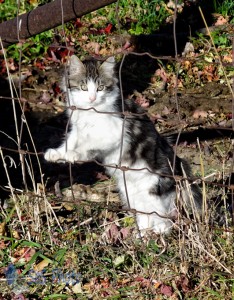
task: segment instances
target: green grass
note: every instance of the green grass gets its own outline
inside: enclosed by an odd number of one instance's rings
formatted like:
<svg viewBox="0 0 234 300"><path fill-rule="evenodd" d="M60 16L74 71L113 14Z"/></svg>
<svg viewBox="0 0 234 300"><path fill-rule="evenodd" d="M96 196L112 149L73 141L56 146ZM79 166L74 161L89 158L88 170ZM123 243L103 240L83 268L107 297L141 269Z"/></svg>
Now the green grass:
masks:
<svg viewBox="0 0 234 300"><path fill-rule="evenodd" d="M230 17L230 20L229 20L232 24L234 21L234 4L232 0L223 0L225 1L217 0L213 0L214 10L214 12L218 13L225 17Z"/></svg>
<svg viewBox="0 0 234 300"><path fill-rule="evenodd" d="M81 20L81 27L78 28L75 21L67 23L64 28L68 39L68 46L74 47L77 51L82 52L84 56L90 54L88 50L83 46L94 42L101 45L106 48L111 45L109 37L105 32L101 33L109 24L113 24L112 34L126 34L134 35L154 33L168 22L168 17L172 17L174 13L173 9L167 6L167 1L157 0L150 1L134 0L127 1L121 0L118 4L114 3L82 17ZM63 29L61 26L54 30L47 31L29 39L21 45L13 45L7 48L7 55L18 62L22 54L23 60L28 61L46 56L47 50L54 41L55 32L60 39L58 40L60 44L64 41ZM0 13L1 17L0 21L2 21L15 17L17 13L17 7L14 0L7 0L0 5ZM212 33L215 44L220 47L226 47L231 46L231 41L226 32L218 30ZM229 0L225 0L225 3L215 0L214 7L216 12L223 10L223 15L228 15L233 16L234 12L233 2ZM19 13L27 12L37 6L49 2L41 0L30 5L28 1L20 1ZM202 40L201 34L197 40ZM82 40L84 36L86 40ZM104 55L107 52L103 51Z"/></svg>

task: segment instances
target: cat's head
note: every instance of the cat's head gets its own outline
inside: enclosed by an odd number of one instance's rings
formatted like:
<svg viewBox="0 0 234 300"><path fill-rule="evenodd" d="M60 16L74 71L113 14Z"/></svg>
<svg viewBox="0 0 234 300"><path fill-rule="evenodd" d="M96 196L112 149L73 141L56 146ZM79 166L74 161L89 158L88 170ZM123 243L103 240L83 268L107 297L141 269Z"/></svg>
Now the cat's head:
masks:
<svg viewBox="0 0 234 300"><path fill-rule="evenodd" d="M101 104L108 104L107 101L112 101L115 97L118 90L117 83L117 79L115 75L115 61L114 57L110 57L103 62L92 59L81 62L76 55L71 56L68 68L67 85L72 104L82 108L86 108L93 107L97 106Z"/></svg>

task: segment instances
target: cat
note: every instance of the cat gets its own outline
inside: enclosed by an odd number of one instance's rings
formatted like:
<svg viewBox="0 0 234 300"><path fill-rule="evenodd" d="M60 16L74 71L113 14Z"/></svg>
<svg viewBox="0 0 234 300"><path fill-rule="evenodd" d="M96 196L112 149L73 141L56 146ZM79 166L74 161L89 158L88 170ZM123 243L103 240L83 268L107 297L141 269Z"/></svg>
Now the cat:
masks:
<svg viewBox="0 0 234 300"><path fill-rule="evenodd" d="M62 78L61 87L67 94L67 115L70 121L71 129L62 145L55 149L47 149L43 157L48 161L57 162L72 162L96 159L106 165L107 172L110 176L114 176L116 180L123 206L136 210L136 218L138 226L142 235L150 229L157 233L169 233L172 226L171 215L176 210L176 184L172 175L184 175L191 176L190 168L186 162L175 155L173 150L168 141L157 132L154 125L146 115L143 109L136 104L132 100L126 99L122 102L118 81L115 71L115 57L110 57L103 62L92 59L81 62L77 56L72 55L67 69L69 73ZM196 208L201 209L201 194L197 184L190 184ZM124 172L115 166L124 166ZM123 111L130 113L124 117ZM185 188L182 195L186 193Z"/></svg>

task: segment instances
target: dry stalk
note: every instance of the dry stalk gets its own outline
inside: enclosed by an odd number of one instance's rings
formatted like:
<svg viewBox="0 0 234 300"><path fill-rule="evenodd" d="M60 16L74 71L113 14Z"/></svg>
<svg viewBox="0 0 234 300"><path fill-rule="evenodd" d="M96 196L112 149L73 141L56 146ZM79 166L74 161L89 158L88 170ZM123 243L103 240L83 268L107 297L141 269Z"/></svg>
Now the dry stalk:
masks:
<svg viewBox="0 0 234 300"><path fill-rule="evenodd" d="M20 151L21 149L20 142L21 144L17 119L16 108L15 104L13 88L14 88L15 93L17 94L16 88L15 88L13 80L11 78L10 71L9 73L9 68L7 63L5 50L3 47L3 45L1 37L0 38L0 43L3 55L5 62L6 69L8 78L9 86L12 100L12 104L14 119L16 132L17 144L19 152L19 156L21 164L22 175L25 188L27 187L25 170L24 159L23 155ZM17 99L20 105L20 103L19 98L17 96Z"/></svg>
<svg viewBox="0 0 234 300"><path fill-rule="evenodd" d="M5 160L5 158L2 150L0 146L0 153L3 165L8 182L8 186L9 186L12 198L14 202L18 218L23 232L25 235L25 231L26 232L22 222L22 217L21 219L22 214L20 208L18 204L17 198L15 194L14 189L12 185L11 181L7 167Z"/></svg>
<svg viewBox="0 0 234 300"><path fill-rule="evenodd" d="M21 141L17 120L16 107L14 97L13 88L13 84L6 59L6 55L4 50L2 46L2 41L0 37L0 43L6 64L7 72L9 80L9 85L11 93L14 118L16 131L17 142L13 141L17 144L21 167L23 180L25 188L27 189L26 174L25 163L32 182L35 194L43 197L44 201L45 212L47 217L47 225L49 229L49 233L51 242L52 245L52 238L50 234L50 223L49 219L51 218L52 214L61 230L62 229L58 220L53 210L53 209L48 201L46 196L44 180L38 153L30 130L29 125L25 116L23 108L21 103L17 97L18 103L21 110L23 123L25 124L30 138L37 161L39 169L41 182L39 191L37 188L37 184L35 181L33 167L30 157L28 163L21 150L21 145L20 147ZM5 163L3 154L1 148L1 153L4 167L8 181L8 185L9 185L12 197L16 206L17 213L24 233L25 232L20 216L21 216L21 212L17 203L17 200L11 183L9 174L7 170L7 167ZM37 229L39 225L38 220L38 209L36 209L34 214L35 218L34 224L38 224L36 226ZM13 137L6 136L11 139ZM14 88L15 92L17 93L16 89Z"/></svg>

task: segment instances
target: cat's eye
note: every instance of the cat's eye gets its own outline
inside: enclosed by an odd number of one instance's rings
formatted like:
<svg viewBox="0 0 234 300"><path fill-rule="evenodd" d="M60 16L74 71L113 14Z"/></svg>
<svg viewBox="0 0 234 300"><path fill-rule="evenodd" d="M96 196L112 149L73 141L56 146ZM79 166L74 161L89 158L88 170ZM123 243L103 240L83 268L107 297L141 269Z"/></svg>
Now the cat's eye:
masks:
<svg viewBox="0 0 234 300"><path fill-rule="evenodd" d="M97 89L99 91L100 91L104 90L105 86L103 85L99 85Z"/></svg>
<svg viewBox="0 0 234 300"><path fill-rule="evenodd" d="M88 88L86 84L82 84L81 87L82 90L84 91L88 91Z"/></svg>

